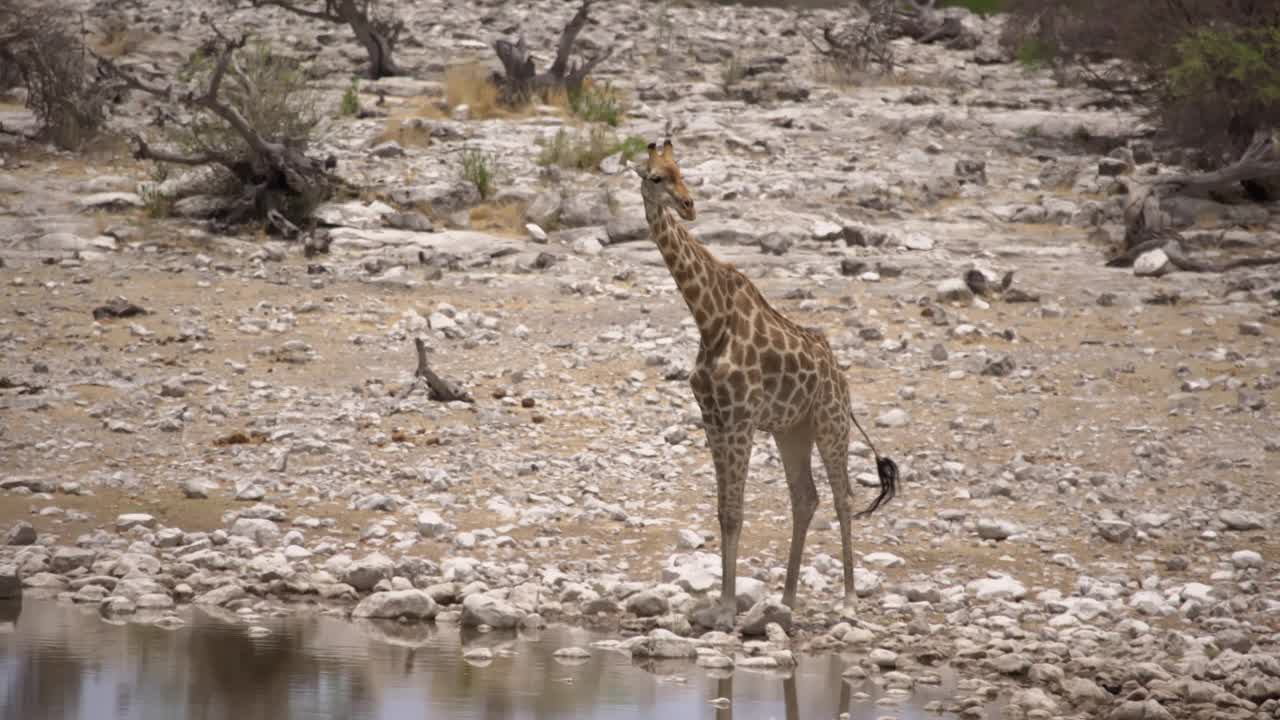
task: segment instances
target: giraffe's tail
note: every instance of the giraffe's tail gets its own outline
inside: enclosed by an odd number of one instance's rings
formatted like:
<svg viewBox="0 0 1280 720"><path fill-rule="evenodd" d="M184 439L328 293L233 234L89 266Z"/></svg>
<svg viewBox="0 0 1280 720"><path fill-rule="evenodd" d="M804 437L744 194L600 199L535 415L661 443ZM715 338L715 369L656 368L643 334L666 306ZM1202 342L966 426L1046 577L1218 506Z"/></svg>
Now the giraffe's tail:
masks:
<svg viewBox="0 0 1280 720"><path fill-rule="evenodd" d="M899 471L895 461L888 457L882 457L876 449L869 436L859 423L850 408L849 414L851 419L870 447L876 460L877 473L879 478L879 494L865 510L855 514L853 518L863 518L869 516L896 496Z"/></svg>

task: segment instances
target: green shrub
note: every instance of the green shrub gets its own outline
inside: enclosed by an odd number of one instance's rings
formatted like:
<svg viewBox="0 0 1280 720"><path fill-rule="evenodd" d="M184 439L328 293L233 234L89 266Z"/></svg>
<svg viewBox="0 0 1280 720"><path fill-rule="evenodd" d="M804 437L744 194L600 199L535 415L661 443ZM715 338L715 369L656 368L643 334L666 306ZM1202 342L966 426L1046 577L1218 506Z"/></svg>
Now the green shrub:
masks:
<svg viewBox="0 0 1280 720"><path fill-rule="evenodd" d="M467 148L463 150L462 161L462 177L475 186L483 199L488 199L494 191L496 156L479 150Z"/></svg>
<svg viewBox="0 0 1280 720"><path fill-rule="evenodd" d="M297 148L305 148L318 120L315 95L307 89L306 78L293 60L275 54L264 41L237 53L236 58L243 73L229 72L223 78L220 93L221 100L237 110L264 139ZM242 136L221 118L211 112L197 112L187 124L172 129L172 140L189 152L233 156L251 162L255 155ZM179 73L179 80L201 91L207 87L216 58L201 52L194 55Z"/></svg>
<svg viewBox="0 0 1280 720"><path fill-rule="evenodd" d="M648 144L645 139L637 136L627 136L617 147L616 152L620 152L624 160L628 162L634 159L638 155L647 151Z"/></svg>
<svg viewBox="0 0 1280 720"><path fill-rule="evenodd" d="M741 63L736 55L732 55L724 64L721 69L720 79L722 88L727 91L739 83L745 77L746 71L745 66Z"/></svg>
<svg viewBox="0 0 1280 720"><path fill-rule="evenodd" d="M597 85L589 82L568 93L569 106L572 113L583 120L590 122L602 122L615 128L620 122L623 111L622 101L617 92L609 84Z"/></svg>
<svg viewBox="0 0 1280 720"><path fill-rule="evenodd" d="M157 186L143 187L140 195L143 205L143 212L148 218L158 219L168 217L173 213L174 199L161 193Z"/></svg>
<svg viewBox="0 0 1280 720"><path fill-rule="evenodd" d="M1055 55L1055 51L1053 47L1042 39L1034 37L1028 37L1020 43L1015 52L1015 58L1021 64L1027 67L1034 68L1049 64Z"/></svg>
<svg viewBox="0 0 1280 720"><path fill-rule="evenodd" d="M1188 98L1217 91L1236 101L1272 104L1280 103L1280 25L1266 28L1241 28L1229 30L1201 28L1184 38L1176 44L1177 63L1169 71L1169 89L1175 98Z"/></svg>
<svg viewBox="0 0 1280 720"><path fill-rule="evenodd" d="M1280 127L1280 23L1269 27L1249 28L1201 28L1181 39L1174 48L1174 60L1161 87L1161 117L1165 125L1180 137L1211 149L1238 152L1257 129Z"/></svg>
<svg viewBox="0 0 1280 720"><path fill-rule="evenodd" d="M360 110L358 79L353 78L350 85L344 93L341 100L339 112L341 116L350 117L358 115Z"/></svg>
<svg viewBox="0 0 1280 720"><path fill-rule="evenodd" d="M1005 0L947 0L941 5L948 6L964 7L975 13L985 15L992 14L1004 11L1006 4Z"/></svg>
<svg viewBox="0 0 1280 720"><path fill-rule="evenodd" d="M1082 66L1079 77L1088 84L1132 95L1148 109L1170 139L1206 150L1213 165L1236 157L1257 130L1280 126L1280 2L1269 0L1203 0L1180 2L1163 0L1008 0L1004 4L1011 13L1004 40L1023 63L1036 64L1050 59L1063 67ZM1113 59L1124 62L1103 67L1098 62Z"/></svg>
<svg viewBox="0 0 1280 720"><path fill-rule="evenodd" d="M647 148L647 142L635 136L619 139L616 134L604 127L597 126L585 131L571 131L561 128L549 141L545 141L537 159L538 165L590 171L597 169L601 161L614 154L621 153L624 160L628 161Z"/></svg>

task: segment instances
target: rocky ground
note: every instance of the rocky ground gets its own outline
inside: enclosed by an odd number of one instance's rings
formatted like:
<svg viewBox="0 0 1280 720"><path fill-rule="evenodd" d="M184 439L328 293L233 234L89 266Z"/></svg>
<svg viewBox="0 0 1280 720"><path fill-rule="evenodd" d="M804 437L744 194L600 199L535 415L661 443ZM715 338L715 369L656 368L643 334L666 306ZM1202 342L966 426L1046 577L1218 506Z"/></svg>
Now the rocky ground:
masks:
<svg viewBox="0 0 1280 720"><path fill-rule="evenodd" d="M1003 692L1005 717L1280 718L1277 490L1280 281L1274 269L1152 278L1101 266L1108 243L1122 234L1119 178L1171 171L1137 114L1006 60L994 45L1000 19L965 18L981 45L965 50L901 43L904 66L892 79L833 77L795 27L835 15L701 4L601 4L583 35L585 47L616 49L599 70L630 102L617 134L657 139L669 124L700 211L693 234L750 275L783 313L827 331L853 385L856 412L904 472L901 497L858 527L857 615L840 613L839 546L828 492L811 531L797 612L778 607L790 522L778 453L763 435L753 457L738 587L743 635L763 635L772 621L793 632L747 647L690 626L692 611L714 600L719 572L714 476L686 380L698 336L645 230L636 181L616 156L586 173L540 168L538 142L575 121L553 107L491 120L442 104L446 66L491 59L490 42L523 27L532 47L549 47L573 8L552 2L413 5L403 61L414 74L361 85L368 118L326 117L318 145L368 197L323 207L333 251L315 258L271 239L214 235L192 219L147 217L138 191L150 170L108 143L77 156L13 142L0 149L0 493L0 590L22 587L165 624L175 603L197 602L252 614L311 605L364 617L415 616L502 627L562 620L624 629L633 655L694 657L710 666L787 666L785 648L851 652L850 679L907 691L949 663L967 678L951 710L966 716ZM343 30L248 10L226 22L270 28L278 45L314 62L322 105L336 107L363 55ZM1246 253L1280 244L1280 208L1179 198L1171 206L1186 235L1216 253ZM137 14L144 35L125 60L161 67L198 39L193 8L153 1ZM411 382L419 336L437 373L469 389L476 402L436 403ZM500 169L496 196L484 203L458 173L464 148L494 153ZM974 268L993 281L1013 270L1013 286L976 296L960 278ZM874 484L868 449L856 442L850 468ZM723 80L730 61L755 69L734 83ZM7 127L26 118L13 104L0 107ZM125 105L120 123L145 116Z"/></svg>

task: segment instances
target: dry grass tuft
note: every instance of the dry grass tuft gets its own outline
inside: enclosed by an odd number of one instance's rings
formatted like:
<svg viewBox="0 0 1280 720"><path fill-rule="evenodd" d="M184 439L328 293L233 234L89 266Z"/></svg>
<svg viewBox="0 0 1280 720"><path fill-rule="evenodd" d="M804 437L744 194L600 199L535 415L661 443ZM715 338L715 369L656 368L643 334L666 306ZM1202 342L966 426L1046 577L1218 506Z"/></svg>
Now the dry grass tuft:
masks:
<svg viewBox="0 0 1280 720"><path fill-rule="evenodd" d="M469 109L469 117L474 120L527 117L545 112L542 108L549 106L556 109L559 115L567 117L572 111L572 102L564 88L538 97L535 101L514 108L502 104L499 88L492 81L489 70L483 63L473 62L450 67L445 74L445 103L451 108L466 104Z"/></svg>
<svg viewBox="0 0 1280 720"><path fill-rule="evenodd" d="M489 77L489 73L482 63L468 63L451 67L445 72L445 99L449 107L455 107L466 104L470 110L470 117L474 119L483 119L512 116L511 111L503 107L499 100L499 90Z"/></svg>
<svg viewBox="0 0 1280 720"><path fill-rule="evenodd" d="M484 232L521 237L525 235L525 221L524 216L527 203L514 201L484 203L473 207L470 211L470 217L472 229Z"/></svg>
<svg viewBox="0 0 1280 720"><path fill-rule="evenodd" d="M156 36L144 29L131 27L129 28L114 28L110 30L93 44L94 49L102 56L114 59L118 59L130 55Z"/></svg>
<svg viewBox="0 0 1280 720"><path fill-rule="evenodd" d="M404 147L428 147L431 143L430 126L422 120L443 119L448 117L438 100L425 97L410 98L400 107L391 112L381 133L374 138L373 143L378 144L394 140Z"/></svg>

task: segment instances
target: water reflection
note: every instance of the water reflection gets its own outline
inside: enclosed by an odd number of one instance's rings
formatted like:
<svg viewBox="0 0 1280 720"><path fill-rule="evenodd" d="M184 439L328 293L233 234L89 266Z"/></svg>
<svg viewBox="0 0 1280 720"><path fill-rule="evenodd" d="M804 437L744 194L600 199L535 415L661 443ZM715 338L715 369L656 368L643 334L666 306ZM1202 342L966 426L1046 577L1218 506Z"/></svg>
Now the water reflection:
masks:
<svg viewBox="0 0 1280 720"><path fill-rule="evenodd" d="M115 625L103 622L93 609L30 599L20 611L0 607L0 658L0 718L56 720L239 720L457 718L473 719L642 718L684 719L833 718L846 711L855 720L893 714L904 720L928 717L919 705L949 695L948 687L915 694L908 704L877 706L874 685L858 686L873 696L858 695L840 676L849 661L838 656L805 657L793 674L707 671L688 663L664 663L642 668L623 654L594 649L586 661L564 662L552 657L555 650L571 645L586 647L599 637L581 629L553 628L531 635L462 631L453 626L407 625L382 621L351 622L315 614L247 620L226 612L195 609L184 611L185 625L172 630L137 622ZM482 666L462 661L463 651L482 647L490 649L494 661ZM269 636L250 636L249 624L270 628ZM727 708L711 704L717 698L731 698Z"/></svg>
<svg viewBox="0 0 1280 720"><path fill-rule="evenodd" d="M22 610L22 598L0 600L0 632L11 632Z"/></svg>

